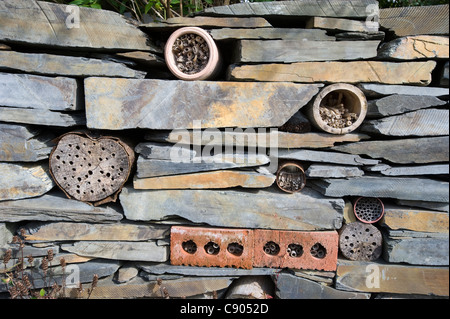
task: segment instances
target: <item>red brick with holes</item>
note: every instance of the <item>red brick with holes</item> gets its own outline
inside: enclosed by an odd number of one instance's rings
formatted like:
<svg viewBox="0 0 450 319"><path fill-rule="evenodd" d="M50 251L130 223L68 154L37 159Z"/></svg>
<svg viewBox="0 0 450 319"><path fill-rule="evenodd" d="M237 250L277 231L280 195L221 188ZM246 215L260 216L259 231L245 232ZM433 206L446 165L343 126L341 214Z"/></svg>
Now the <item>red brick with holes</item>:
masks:
<svg viewBox="0 0 450 319"><path fill-rule="evenodd" d="M248 229L232 229L210 228L174 226L171 229L171 243L170 247L171 255L170 259L172 265L210 266L225 267L232 267L248 269L252 269L253 249L253 231Z"/></svg>
<svg viewBox="0 0 450 319"><path fill-rule="evenodd" d="M260 267L306 269L332 271L336 270L338 251L339 234L335 231L288 231L266 230L254 230L254 253L253 267Z"/></svg>

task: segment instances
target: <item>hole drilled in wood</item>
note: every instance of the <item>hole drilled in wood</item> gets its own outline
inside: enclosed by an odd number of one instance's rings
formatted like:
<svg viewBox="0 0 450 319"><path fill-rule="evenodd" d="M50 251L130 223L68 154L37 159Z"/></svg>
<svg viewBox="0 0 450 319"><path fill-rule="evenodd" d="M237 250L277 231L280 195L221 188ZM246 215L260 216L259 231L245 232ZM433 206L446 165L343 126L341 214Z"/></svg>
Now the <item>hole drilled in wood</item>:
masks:
<svg viewBox="0 0 450 319"><path fill-rule="evenodd" d="M132 161L129 154L126 150L120 143L109 138L100 138L95 141L87 137L76 134L68 134L65 135L61 138L50 156L50 167L52 175L60 188L61 188L70 196L78 200L88 202L95 202L100 201L120 190L127 178L129 174L122 174L124 170L128 172L131 170ZM69 184L66 176L73 176ZM117 155L114 157L110 156L111 152Z"/></svg>
<svg viewBox="0 0 450 319"><path fill-rule="evenodd" d="M351 260L370 261L378 259L382 252L382 236L380 231L374 226L370 224L366 224L359 222L354 222L349 224L344 225L340 232L339 245L341 251L344 256L345 257Z"/></svg>

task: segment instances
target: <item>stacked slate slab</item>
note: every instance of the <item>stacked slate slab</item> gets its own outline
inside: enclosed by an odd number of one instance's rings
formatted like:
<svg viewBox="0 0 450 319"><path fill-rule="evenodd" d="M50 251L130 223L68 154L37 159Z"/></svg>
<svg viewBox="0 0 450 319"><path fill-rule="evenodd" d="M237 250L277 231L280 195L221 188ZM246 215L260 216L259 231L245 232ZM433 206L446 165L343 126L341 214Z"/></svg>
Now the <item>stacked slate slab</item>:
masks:
<svg viewBox="0 0 450 319"><path fill-rule="evenodd" d="M79 280L87 287L96 273L99 277L98 285L91 295L73 285L66 287L66 296L73 298L219 298L231 297L243 281L248 289L263 280L277 284L260 296L286 299L448 298L449 170L448 5L411 8L379 9L376 0L308 0L241 3L207 9L192 16L140 24L111 11L80 7L78 11L64 5L34 0L2 0L0 10L0 261L12 250L12 258L0 268L0 278L21 259L20 247L11 240L17 234L24 240L23 254L35 258L23 271L33 278L36 290L46 286L42 264L50 248L56 256L48 271L59 285L69 274L80 273ZM384 217L373 225L383 234L382 254L376 261L348 260L339 253L336 271L263 268L243 269L211 267L176 266L170 264L170 230L173 225L310 232L327 230L339 232L346 224L357 222L352 205L360 197L378 197L384 204ZM74 131L121 138L133 145L136 159L134 169L116 201L98 206L68 198L52 179L48 158L60 135ZM216 78L205 81L181 81L171 74L164 61L164 44L172 32L187 25L206 29L220 48L223 59L222 71ZM350 83L361 89L368 101L368 115L357 130L342 136L326 133L312 126L304 109L322 89L331 83ZM276 181L278 167L287 161L303 165L307 185L299 192L289 194L278 188ZM0 297L9 297L7 284L0 282ZM64 269L58 262L60 256L68 262ZM413 23L403 23L406 15Z"/></svg>

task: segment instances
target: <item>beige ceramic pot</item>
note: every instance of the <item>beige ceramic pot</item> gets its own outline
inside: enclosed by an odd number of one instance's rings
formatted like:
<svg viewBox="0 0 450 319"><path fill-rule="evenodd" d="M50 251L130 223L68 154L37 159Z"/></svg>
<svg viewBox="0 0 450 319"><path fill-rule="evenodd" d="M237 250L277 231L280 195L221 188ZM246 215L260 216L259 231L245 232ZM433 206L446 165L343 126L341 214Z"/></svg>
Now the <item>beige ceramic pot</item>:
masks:
<svg viewBox="0 0 450 319"><path fill-rule="evenodd" d="M164 53L166 63L170 71L178 78L184 80L209 80L215 78L221 70L221 60L220 53L216 44L207 31L197 27L184 27L173 32L166 43Z"/></svg>
<svg viewBox="0 0 450 319"><path fill-rule="evenodd" d="M367 113L367 100L364 94L360 89L353 85L344 83L336 83L328 86L322 89L306 108L306 113L312 125L326 132L334 134L346 134L352 132L360 126L364 120Z"/></svg>

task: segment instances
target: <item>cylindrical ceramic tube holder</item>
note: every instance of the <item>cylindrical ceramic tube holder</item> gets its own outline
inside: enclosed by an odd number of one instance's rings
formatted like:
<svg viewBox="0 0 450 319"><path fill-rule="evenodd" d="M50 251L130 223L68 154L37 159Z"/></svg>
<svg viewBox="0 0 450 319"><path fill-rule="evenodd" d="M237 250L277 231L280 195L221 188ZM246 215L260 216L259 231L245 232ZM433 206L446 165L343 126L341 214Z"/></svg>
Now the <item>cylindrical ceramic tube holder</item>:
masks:
<svg viewBox="0 0 450 319"><path fill-rule="evenodd" d="M379 221L383 217L384 213L384 205L382 201L378 198L372 197L359 197L354 203L354 208L353 206L355 216L358 220L364 223L375 223Z"/></svg>
<svg viewBox="0 0 450 319"><path fill-rule="evenodd" d="M292 162L286 162L280 166L277 172L276 178L276 182L279 188L284 191L288 193L293 193L301 191L305 187L306 183L306 176L304 170L302 166L296 163Z"/></svg>
<svg viewBox="0 0 450 319"><path fill-rule="evenodd" d="M344 83L337 83L324 87L319 93L309 104L305 109L306 110L306 114L312 125L321 130L333 134L347 134L357 129L361 125L365 118L367 113L367 100L364 94L360 89L353 85ZM323 119L320 113L320 108L329 108L325 104L329 99L331 94L332 95L336 96L339 103L342 103L343 107L351 113L356 114L356 119L349 120L352 124L344 127L338 127L330 125Z"/></svg>
<svg viewBox="0 0 450 319"><path fill-rule="evenodd" d="M196 80L210 80L215 78L221 71L222 63L220 52L215 42L208 32L198 27L183 27L173 32L167 41L165 46L164 53L166 64L169 69L178 79L191 81ZM206 66L202 69L195 73L189 74L182 71L177 65L176 57L173 51L173 46L178 39L182 36L192 34L202 37L208 47L209 57Z"/></svg>

